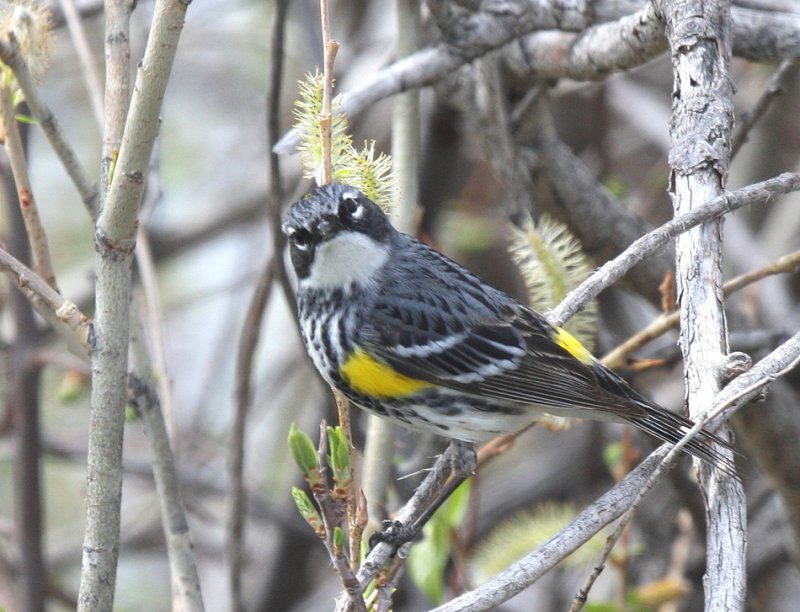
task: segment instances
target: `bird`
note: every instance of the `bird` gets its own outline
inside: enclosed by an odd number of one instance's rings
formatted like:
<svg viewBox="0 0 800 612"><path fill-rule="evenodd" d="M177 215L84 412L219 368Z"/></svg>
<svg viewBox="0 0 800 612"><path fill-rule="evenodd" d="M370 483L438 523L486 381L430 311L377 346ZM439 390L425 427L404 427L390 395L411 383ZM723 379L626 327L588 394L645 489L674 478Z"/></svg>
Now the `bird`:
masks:
<svg viewBox="0 0 800 612"><path fill-rule="evenodd" d="M414 430L434 433L465 444L479 444L501 434L517 433L544 415L616 422L631 425L663 441L676 444L695 423L637 393L624 379L601 363L569 332L548 322L544 316L487 283L451 259L413 237L394 228L385 212L357 188L337 182L317 187L291 205L282 224L297 282L298 319L305 348L323 379L356 406ZM715 445L730 445L704 428L683 447L693 456L733 473L732 460Z"/></svg>

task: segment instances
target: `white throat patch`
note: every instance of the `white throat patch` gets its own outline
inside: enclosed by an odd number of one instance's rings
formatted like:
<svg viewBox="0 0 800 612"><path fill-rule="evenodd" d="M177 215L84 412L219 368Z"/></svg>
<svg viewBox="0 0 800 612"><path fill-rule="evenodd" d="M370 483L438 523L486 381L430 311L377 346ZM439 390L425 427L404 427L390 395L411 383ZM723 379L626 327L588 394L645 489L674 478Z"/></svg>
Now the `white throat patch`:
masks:
<svg viewBox="0 0 800 612"><path fill-rule="evenodd" d="M385 264L389 256L389 248L381 244L361 233L349 231L345 231L318 246L315 253L309 276L300 282L301 287L314 289L343 287L353 282L363 285L373 282L375 273Z"/></svg>

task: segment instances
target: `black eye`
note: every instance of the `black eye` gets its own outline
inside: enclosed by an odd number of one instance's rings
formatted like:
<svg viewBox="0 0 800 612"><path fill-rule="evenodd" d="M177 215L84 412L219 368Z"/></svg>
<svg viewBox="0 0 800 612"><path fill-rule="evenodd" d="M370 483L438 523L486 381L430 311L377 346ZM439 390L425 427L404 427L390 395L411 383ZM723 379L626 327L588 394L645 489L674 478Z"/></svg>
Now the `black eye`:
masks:
<svg viewBox="0 0 800 612"><path fill-rule="evenodd" d="M359 220L363 216L364 210L364 206L354 198L350 197L346 197L340 202L339 209L340 219L344 220L348 218Z"/></svg>
<svg viewBox="0 0 800 612"><path fill-rule="evenodd" d="M301 250L307 250L312 240L312 236L310 232L306 229L300 228L293 232L289 237L289 239L295 247Z"/></svg>

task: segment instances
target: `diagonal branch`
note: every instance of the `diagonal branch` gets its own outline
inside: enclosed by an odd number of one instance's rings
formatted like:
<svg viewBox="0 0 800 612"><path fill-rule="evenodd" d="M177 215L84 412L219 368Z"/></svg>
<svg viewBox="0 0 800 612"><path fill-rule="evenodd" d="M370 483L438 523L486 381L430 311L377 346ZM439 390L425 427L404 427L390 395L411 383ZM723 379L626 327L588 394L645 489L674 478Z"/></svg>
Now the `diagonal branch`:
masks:
<svg viewBox="0 0 800 612"><path fill-rule="evenodd" d="M42 100L28 67L18 49L16 42L12 39L10 43L0 40L0 60L11 69L24 95L28 107L50 143L76 187L87 209L93 218L96 214L98 209L98 191L96 186L91 180L82 165L75 151L67 140L60 125L51 111Z"/></svg>
<svg viewBox="0 0 800 612"><path fill-rule="evenodd" d="M562 77L597 79L607 75L609 69L635 66L635 54L641 53L642 63L652 58L658 44L653 37L656 27L655 22L647 21L648 7L641 8L635 15L626 15L626 3L604 2L553 3L543 0L532 2L513 0L509 2L483 2L487 12L468 13L454 20L444 38L459 41L457 46L442 42L397 61L379 72L371 79L343 94L341 110L350 118L381 100L407 90L437 83L465 64L537 30L552 30L561 31L532 36L529 44L537 57L546 60L540 69L551 78ZM734 54L754 61L767 62L800 54L800 13L778 13L733 7L734 26ZM297 131L293 128L283 136L274 149L279 154L291 154L299 142ZM621 20L595 33L587 33L587 41L581 41L582 36L566 35L562 33L582 31L602 20ZM593 49L600 32L610 39L605 48ZM639 48L632 41L631 35L642 35L642 44ZM587 51L570 55L573 44ZM553 50L544 49L545 42L556 46ZM614 44L615 37L631 44ZM567 57L556 57L556 53L569 51ZM591 67L593 57L598 57L598 65ZM510 50L519 58L520 48Z"/></svg>
<svg viewBox="0 0 800 612"><path fill-rule="evenodd" d="M499 574L489 582L435 609L436 612L478 611L492 609L531 585L564 558L588 540L601 529L615 520L634 505L644 487L655 484L654 475L660 463L665 460L671 445L665 444L660 447L634 470L621 482L580 513L571 524L564 528L543 545ZM716 413L724 408L728 416L759 394L762 388L797 364L800 354L800 332L781 345L747 371L735 379L716 396L704 415Z"/></svg>
<svg viewBox="0 0 800 612"><path fill-rule="evenodd" d="M17 287L43 317L57 328L65 326L70 330L70 336L77 339L80 345L79 354L85 354L93 340L93 332L91 320L79 310L75 304L67 300L37 274L3 249L0 249L0 270L13 278Z"/></svg>
<svg viewBox="0 0 800 612"><path fill-rule="evenodd" d="M777 177L717 196L710 201L688 212L684 213L635 241L622 253L599 268L584 282L568 294L561 304L550 313L549 319L556 325L561 325L590 300L595 298L599 293L622 277L630 268L653 252L667 244L671 239L706 221L716 218L744 206L769 202L776 197L789 192L800 190L800 173L783 173Z"/></svg>

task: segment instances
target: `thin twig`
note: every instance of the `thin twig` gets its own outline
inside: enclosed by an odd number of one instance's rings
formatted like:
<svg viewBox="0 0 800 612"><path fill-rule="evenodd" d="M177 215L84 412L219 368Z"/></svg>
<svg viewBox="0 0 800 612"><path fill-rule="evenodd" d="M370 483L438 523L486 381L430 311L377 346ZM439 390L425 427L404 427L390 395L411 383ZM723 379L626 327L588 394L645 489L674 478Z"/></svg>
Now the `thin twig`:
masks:
<svg viewBox="0 0 800 612"><path fill-rule="evenodd" d="M44 365L34 357L38 342L38 325L31 305L21 293L15 291L7 298L5 316L9 316L13 329L13 335L7 348L8 368L5 403L13 423L14 453L13 505L14 509L13 529L8 534L15 543L17 577L7 585L14 584L18 597L16 604L22 609L38 612L44 612L46 599L44 588L47 582L43 546L44 535L43 524L42 467L44 460L42 451L40 418L42 410L41 375ZM30 260L31 250L22 213L14 196L17 189L13 173L9 171L9 164L2 163L2 176L6 225L8 233L8 249L22 260Z"/></svg>
<svg viewBox="0 0 800 612"><path fill-rule="evenodd" d="M81 346L84 354L88 353L88 348L92 342L93 334L92 321L80 311L76 305L66 299L49 285L37 274L3 249L0 249L0 271L12 276L18 289L23 292L34 307L41 313L49 312L53 316L47 317L49 321L56 321L58 325L63 324L70 330Z"/></svg>
<svg viewBox="0 0 800 612"><path fill-rule="evenodd" d="M69 143L54 115L41 99L33 78L23 57L19 52L18 45L14 37L10 36L9 43L0 39L0 60L12 70L21 89L32 115L38 123L77 189L79 194L92 217L96 215L98 207L98 190L83 167L76 152Z"/></svg>
<svg viewBox="0 0 800 612"><path fill-rule="evenodd" d="M130 0L105 0L105 58L104 123L100 175L101 195L105 198L111 178L110 174L121 144L129 102L130 90L130 18L132 7Z"/></svg>
<svg viewBox="0 0 800 612"><path fill-rule="evenodd" d="M285 55L284 51L287 14L290 0L277 0L271 36L270 63L266 96L267 119L266 126L266 134L269 153L268 178L270 221L274 250L278 254L275 258L275 274L296 324L295 329L300 330L295 293L290 282L286 264L283 255L286 244L286 238L281 229L282 202L284 195L278 154L272 150L280 136L281 116L281 93Z"/></svg>
<svg viewBox="0 0 800 612"><path fill-rule="evenodd" d="M639 496L637 499L626 512L619 521L613 532L607 537L604 547L599 556L599 560L595 562L592 571L574 598L568 612L578 612L582 609L588 598L589 593L595 582L603 571L608 558L614 547L621 537L638 509L638 504ZM643 498L643 492L639 494Z"/></svg>
<svg viewBox="0 0 800 612"><path fill-rule="evenodd" d="M641 330L622 343L604 356L602 362L609 368L616 369L624 366L628 356L649 342L678 326L679 322L679 313L675 311L667 314L662 314ZM800 250L782 256L776 260L758 269L743 274L727 281L723 286L723 293L726 298L737 291L770 275L796 272L800 263Z"/></svg>
<svg viewBox="0 0 800 612"><path fill-rule="evenodd" d="M244 610L241 587L241 578L244 560L243 540L247 499L244 481L245 444L247 417L252 401L252 383L254 356L261 333L265 309L269 299L276 273L287 298L293 300L283 259L283 248L285 239L280 229L280 216L282 192L280 169L276 155L270 151L269 176L269 192L274 246L261 271L244 320L237 347L234 398L234 414L227 468L229 487L226 529L226 555L228 562L228 582L231 610ZM267 111L266 139L270 148L277 137L278 124L280 117L280 96L284 57L285 28L288 0L280 0L277 4L271 34L270 72L266 99ZM297 310L293 307L294 317Z"/></svg>
<svg viewBox="0 0 800 612"><path fill-rule="evenodd" d="M448 481L452 473L454 464L458 461L461 451L456 443L451 443L432 466L423 482L418 486L409 500L396 514L395 520L405 526L415 525L426 512L433 500L438 497L442 489ZM369 583L395 555L404 559L403 549L397 551L393 545L385 542L379 542L369 553L358 571L356 577L359 584L359 593L363 591ZM349 598L340 598L337 602L336 611L341 612L349 609Z"/></svg>
<svg viewBox="0 0 800 612"><path fill-rule="evenodd" d="M739 120L739 125L732 139L731 152L731 160L735 157L742 146L747 140L750 132L755 125L767 112L774 101L784 93L787 82L796 70L800 61L800 57L791 57L783 60L775 72L770 76L764 89L753 107L750 111L743 113Z"/></svg>
<svg viewBox="0 0 800 612"><path fill-rule="evenodd" d="M149 356L141 336L145 331L134 322L136 333L132 334L131 345L131 374L128 379L128 398L141 420L144 432L152 453L152 473L155 483L168 555L172 588L172 609L187 612L202 612L204 608L199 578L185 509L180 491L179 481L168 433L149 362Z"/></svg>
<svg viewBox="0 0 800 612"><path fill-rule="evenodd" d="M332 108L333 86L333 68L336 54L338 50L338 43L331 38L328 0L320 0L320 7L324 64L323 94L319 121L322 146L322 163L320 184L327 184L333 181L332 154Z"/></svg>
<svg viewBox="0 0 800 612"><path fill-rule="evenodd" d="M33 269L52 287L58 290L51 260L46 232L40 218L29 175L24 146L15 115L10 86L3 84L0 88L0 110L5 128L5 137L4 142L15 184L20 208L31 248Z"/></svg>
<svg viewBox="0 0 800 612"><path fill-rule="evenodd" d="M73 0L60 0L60 4L81 66L81 70L89 97L95 119L100 130L103 128L103 91L101 82L85 31L81 17Z"/></svg>
<svg viewBox="0 0 800 612"><path fill-rule="evenodd" d="M150 367L154 371L159 393L160 410L163 415L170 438L174 444L175 438L171 381L167 364L163 312L157 279L155 259L152 252L149 233L148 222L157 203L161 197L160 166L160 149L158 145L150 161L147 184L147 193L142 208L137 233L137 248L135 254L137 268L144 298L144 316L146 320L147 348L152 363Z"/></svg>
<svg viewBox="0 0 800 612"><path fill-rule="evenodd" d="M717 196L708 202L688 212L682 214L638 239L619 255L604 264L580 285L569 293L559 306L550 313L549 318L553 324L562 325L589 300L593 299L603 290L618 280L632 267L653 252L667 244L670 239L700 224L747 205L765 203L780 195L793 191L800 190L800 173L783 173L777 177Z"/></svg>
<svg viewBox="0 0 800 612"><path fill-rule="evenodd" d="M232 611L244 610L241 589L241 579L243 568L243 540L246 497L244 482L245 439L247 416L252 400L252 380L253 362L260 335L263 317L271 292L273 284L275 253L267 262L260 276L249 305L238 343L236 359L234 401L234 419L231 435L231 444L228 459L228 470L230 482L229 505L227 512L226 537L226 551L228 562L228 575Z"/></svg>

